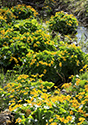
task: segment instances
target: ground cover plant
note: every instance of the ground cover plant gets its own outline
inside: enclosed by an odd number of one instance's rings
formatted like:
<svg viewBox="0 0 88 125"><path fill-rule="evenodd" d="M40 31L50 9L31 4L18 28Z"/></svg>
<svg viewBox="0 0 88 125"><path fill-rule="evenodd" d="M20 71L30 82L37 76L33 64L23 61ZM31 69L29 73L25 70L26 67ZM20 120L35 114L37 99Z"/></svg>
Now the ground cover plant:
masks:
<svg viewBox="0 0 88 125"><path fill-rule="evenodd" d="M24 19L34 16L36 17L37 14L38 16L38 14L34 8L33 8L29 5L30 6L22 5L19 5L12 7L11 10L18 20L19 19Z"/></svg>
<svg viewBox="0 0 88 125"><path fill-rule="evenodd" d="M24 72L24 73L31 74L29 73L34 74L43 74L42 76L43 80L51 81L57 84L58 86L61 81L62 78L62 81L67 81L67 80L70 75L74 75L79 73L79 70L88 62L86 62L87 60L85 55L81 50L78 46L77 48L74 44L72 45L68 45L64 44L58 48L60 49L56 51L50 51L44 50L43 52L33 53L35 52L30 52L22 59L24 63L21 68ZM70 68L69 66L70 64Z"/></svg>
<svg viewBox="0 0 88 125"><path fill-rule="evenodd" d="M50 125L54 124L58 125L59 124L63 124L70 125L75 123L75 124L79 125L84 124L84 125L88 123L88 116L87 112L88 104L88 81L86 80L81 80L77 77L79 76L70 76L73 77L72 82L68 83L66 83L61 87L65 88L66 91L63 95L60 91L60 89L58 89L55 85L55 89L53 93L52 92L50 89L54 84L55 83L45 81L45 82L40 79L36 79L36 76L33 77L35 78L29 78L29 76L24 74L21 75L13 82L8 83L3 89L1 87L0 92L1 96L3 95L2 99L4 99L4 105L7 104L7 108L9 104L9 110L15 113L16 113L16 124L20 124L24 125L29 124L38 124L40 125L41 123L46 125L50 124Z"/></svg>
<svg viewBox="0 0 88 125"><path fill-rule="evenodd" d="M23 5L13 7L9 10L17 17L9 21L10 23L3 19L3 15L6 16L2 12L4 8L0 10L1 16L1 20L2 22L0 26L0 68L3 68L0 71L0 111L8 108L12 112L15 114L15 123L13 124L20 125L42 125L40 124L47 125L83 125L88 124L88 55L83 52L80 47L74 44L70 44L71 38L63 32L65 37L63 41L61 41L59 35L57 35L53 38L51 35L51 31L48 30L38 22L35 16L36 11L31 7ZM31 13L33 17L29 17ZM7 120L7 124L11 123ZM71 20L74 17L70 17ZM74 25L72 30L73 32ZM63 25L61 24L63 29ZM32 11L32 13L29 12ZM64 13L65 12L59 12ZM3 74L2 72L3 69Z"/></svg>
<svg viewBox="0 0 88 125"><path fill-rule="evenodd" d="M49 21L49 29L51 30L58 31L63 34L72 34L73 33L74 34L76 29L78 25L78 21L77 20L72 14L68 14L62 11L58 12L56 12L55 16L52 16Z"/></svg>

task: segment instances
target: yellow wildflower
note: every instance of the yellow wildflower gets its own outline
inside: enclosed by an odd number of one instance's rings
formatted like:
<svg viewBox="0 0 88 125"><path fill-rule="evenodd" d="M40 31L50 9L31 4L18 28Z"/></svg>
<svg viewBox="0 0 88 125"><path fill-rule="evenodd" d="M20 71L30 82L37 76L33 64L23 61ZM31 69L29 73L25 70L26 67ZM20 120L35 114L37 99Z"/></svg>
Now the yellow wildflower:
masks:
<svg viewBox="0 0 88 125"><path fill-rule="evenodd" d="M59 66L62 67L62 63L60 61Z"/></svg>

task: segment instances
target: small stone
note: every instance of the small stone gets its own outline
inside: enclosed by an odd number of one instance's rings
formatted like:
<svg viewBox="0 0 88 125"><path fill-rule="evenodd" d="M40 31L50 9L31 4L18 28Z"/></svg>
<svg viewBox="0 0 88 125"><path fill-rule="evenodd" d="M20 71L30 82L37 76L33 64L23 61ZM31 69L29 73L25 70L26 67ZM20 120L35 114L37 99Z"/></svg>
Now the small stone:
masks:
<svg viewBox="0 0 88 125"><path fill-rule="evenodd" d="M15 125L15 121L14 123L15 119L14 121L14 116L7 108L6 110L1 112L0 115L0 125Z"/></svg>

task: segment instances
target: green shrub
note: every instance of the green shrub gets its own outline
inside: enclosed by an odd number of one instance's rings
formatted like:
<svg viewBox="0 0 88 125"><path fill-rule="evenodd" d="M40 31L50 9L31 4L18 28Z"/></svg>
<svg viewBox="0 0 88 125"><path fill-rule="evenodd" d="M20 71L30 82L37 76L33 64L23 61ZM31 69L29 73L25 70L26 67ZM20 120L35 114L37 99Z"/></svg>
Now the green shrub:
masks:
<svg viewBox="0 0 88 125"><path fill-rule="evenodd" d="M78 124L77 123L85 125L86 123L87 125L88 119L88 113L87 115L88 109L88 96L87 98L88 92L88 80L81 80L78 75L74 76L73 75L72 82L63 84L62 89L63 87L66 91L65 92L65 96L68 92L71 97L72 97L69 102L70 106L70 110L72 110L71 114L72 113L74 117L74 123ZM74 115L75 113L75 117Z"/></svg>
<svg viewBox="0 0 88 125"><path fill-rule="evenodd" d="M8 46L12 43L18 40L20 39L17 39L21 37L21 35L19 31L14 31L13 28L8 28L7 30L3 29L1 29L0 34L0 47L7 46Z"/></svg>
<svg viewBox="0 0 88 125"><path fill-rule="evenodd" d="M23 29L19 28L18 31L14 31L18 29L14 29L17 27L13 27L17 25L15 25L11 28L9 28L6 30L4 30L4 29L0 31L1 32L0 37L1 35L0 40L0 48L1 46L0 51L1 49L0 54L0 65L1 65L7 68L7 69L11 68L10 69L16 64L18 65L19 64L21 65L22 63L21 58L25 57L25 56L30 50L30 49L36 52L47 50L56 50L56 46L55 48L54 43L51 39L50 35L46 34L45 31L41 30L42 29L36 30L37 29L41 27L39 25L38 27L33 23L37 21L36 20L34 19L29 22L31 22L35 25L32 27L32 24L30 28L32 32L32 33L29 32L25 33L26 32L25 29L27 29L23 27L24 29L24 31L23 30ZM25 34L20 34L20 32L22 33L23 31L24 33ZM27 27L28 26L24 23L26 26ZM19 60L18 58L20 58L20 62ZM34 32L32 31L37 30ZM26 22L29 24L28 22L30 21Z"/></svg>
<svg viewBox="0 0 88 125"><path fill-rule="evenodd" d="M34 17L36 17L37 13L38 14L34 8L33 8L29 5L30 6L22 5L16 5L18 6L13 6L11 9L11 10L16 17L16 19L24 19Z"/></svg>
<svg viewBox="0 0 88 125"><path fill-rule="evenodd" d="M27 125L31 124L32 125L37 124L41 125L41 123L44 125L52 124L54 125L63 124L71 125L75 123L76 124L83 124L83 125L87 124L88 120L88 81L86 80L81 80L77 77L79 76L74 76L72 82L68 83L66 83L61 87L64 88L66 90L64 94L61 93L60 89L58 89L55 85L55 89L53 93L50 91L49 93L48 90L55 84L47 81L45 82L40 79L37 79L36 81L36 74L34 79L25 74L22 74L18 76L15 81L8 83L2 88L0 88L0 106L3 110L4 109L3 107L9 108L9 110L15 114L16 121L14 122L18 125Z"/></svg>
<svg viewBox="0 0 88 125"><path fill-rule="evenodd" d="M46 32L41 29L40 29L38 30L37 30L34 32L30 34L29 33L25 33L24 35L25 39L24 42L27 42L30 47L30 49L31 49L36 52L47 50L52 50L50 51L55 50L56 50L56 47L54 46L55 42L51 40L51 36L45 33Z"/></svg>
<svg viewBox="0 0 88 125"><path fill-rule="evenodd" d="M59 47L59 50L55 52L56 51L50 51L44 50L43 52L35 53L32 52L32 53L29 52L23 60L25 59L27 61L22 61L24 64L21 69L26 73L36 74L38 73L40 77L42 77L43 80L51 81L55 83L56 83L56 85L60 84L62 82L60 81L65 82L66 82L69 76L72 75L78 74L80 71L80 70L87 62L86 54L82 52L80 48L75 46L74 44L72 45L66 45L66 44Z"/></svg>
<svg viewBox="0 0 88 125"><path fill-rule="evenodd" d="M38 74L37 78L38 77L39 78L43 78L44 81L48 81L52 82L51 81L55 83L58 81L58 74L56 72L54 60L54 56L53 54L54 52L49 51L45 50L42 52L37 53L31 52L30 52L21 60L23 60L22 62L24 63L21 68L23 70L21 71L27 74L34 75ZM25 60L27 61L24 61Z"/></svg>
<svg viewBox="0 0 88 125"><path fill-rule="evenodd" d="M14 24L16 16L15 18L15 16L11 11L10 9L6 7L2 7L0 10L0 32L1 30L5 30L5 32L8 28L12 28L10 27ZM2 28L4 29L1 29Z"/></svg>
<svg viewBox="0 0 88 125"><path fill-rule="evenodd" d="M49 19L49 23L48 26L49 24L49 29L52 30L57 31L63 34L70 34L75 33L75 31L78 25L78 21L77 20L72 14L68 14L62 11L58 12L56 12L55 16L51 16L50 21Z"/></svg>
<svg viewBox="0 0 88 125"><path fill-rule="evenodd" d="M26 45L22 42L18 41L20 42L16 41L18 42L11 43L11 45L9 46L3 46L0 51L0 65L7 68L8 69L12 69L14 65L22 64L21 59L24 55L25 57L25 53L26 55L29 51L30 47Z"/></svg>
<svg viewBox="0 0 88 125"><path fill-rule="evenodd" d="M26 19L24 20L20 21L22 20L17 20L13 26L13 29L16 31L20 31L21 35L22 34L26 32L33 32L43 27L38 23L36 19Z"/></svg>
<svg viewBox="0 0 88 125"><path fill-rule="evenodd" d="M7 45L9 45L13 42L18 41L16 40L20 41L18 40L22 41L23 38L23 42L25 37L27 39L29 35L30 35L37 30L42 29L41 31L41 33L43 29L44 30L43 26L42 28L42 25L39 24L36 19L25 19L27 20L18 21L20 20L16 21L9 26L7 24L7 29L0 28L0 47ZM24 32L25 34L23 37ZM26 40L25 42L27 42Z"/></svg>
<svg viewBox="0 0 88 125"><path fill-rule="evenodd" d="M80 47L78 47L74 44L70 45L66 44L63 45L59 47L60 53L59 51L57 52L58 58L57 56L58 60L58 61L55 62L58 64L60 61L62 65L61 70L61 72L65 75L66 79L69 75L79 74L80 69L83 68L84 65L88 63L88 61L87 63L88 58L84 52L82 51ZM58 70L59 66L57 65L58 67L57 68Z"/></svg>
<svg viewBox="0 0 88 125"><path fill-rule="evenodd" d="M12 81L10 81L4 85L2 89L0 87L0 100L2 97L2 104L3 104L2 106L0 102L0 108L6 108L6 107L13 111L15 108L14 109L12 105L11 104L13 103L13 99L15 103L14 104L15 107L15 104L23 104L27 102L26 100L28 100L32 98L32 96L31 98L32 94L31 91L34 90L35 90L35 88L41 91L42 91L42 89L46 90L46 91L52 87L53 85L54 87L54 83L45 81L43 81L40 79L33 78L28 76L29 75L23 74L22 75L14 76L15 79L11 82ZM9 78L9 74L8 72L8 76ZM21 100L23 101L18 101ZM3 94L3 98L2 96ZM10 104L10 108L9 106Z"/></svg>

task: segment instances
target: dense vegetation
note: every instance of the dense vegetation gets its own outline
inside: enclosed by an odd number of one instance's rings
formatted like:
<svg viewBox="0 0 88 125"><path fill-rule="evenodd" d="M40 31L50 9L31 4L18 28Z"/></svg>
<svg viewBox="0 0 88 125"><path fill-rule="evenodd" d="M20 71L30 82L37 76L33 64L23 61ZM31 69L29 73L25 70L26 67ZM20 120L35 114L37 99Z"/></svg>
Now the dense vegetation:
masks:
<svg viewBox="0 0 88 125"><path fill-rule="evenodd" d="M58 12L49 19L48 22L45 22L45 27L40 19L39 21L38 14L35 9L30 6L22 5L18 5L10 8L4 7L0 9L0 67L1 71L0 76L0 110L4 110L8 107L11 112L15 113L15 124L18 125L61 125L83 125L88 124L88 55L83 52L80 47L72 43L73 41L72 37L75 36L75 32L78 25L78 21L74 15L66 13L62 11ZM61 91L64 90L65 92Z"/></svg>
<svg viewBox="0 0 88 125"><path fill-rule="evenodd" d="M88 26L88 2L87 0L83 1L85 0L78 0L80 1L74 0L40 0L42 1L38 0L31 0L33 1L29 0L21 0L24 2L22 3L28 4L28 3L34 7L35 9L39 10L40 15L44 15L43 16L45 15L45 17L48 15L55 14L55 12L60 11L62 10L71 14L72 13L76 16L77 16L81 23L85 25L86 26Z"/></svg>

